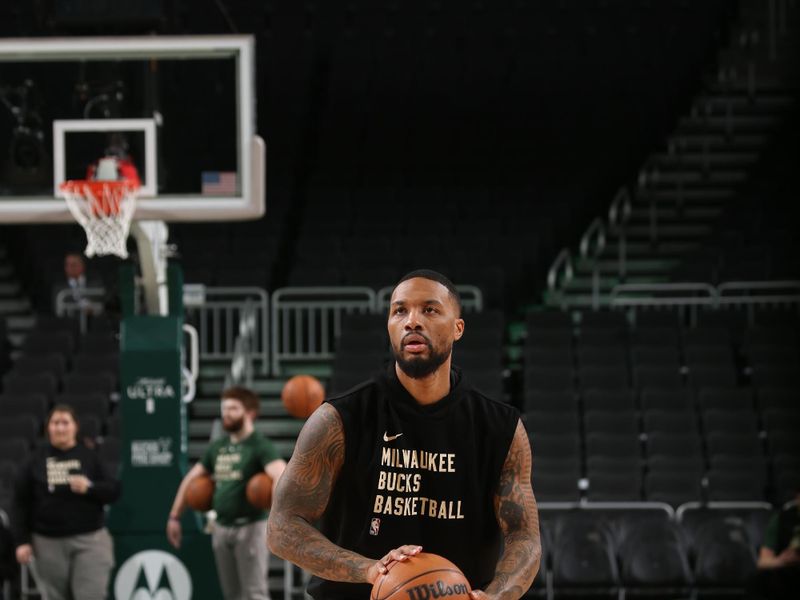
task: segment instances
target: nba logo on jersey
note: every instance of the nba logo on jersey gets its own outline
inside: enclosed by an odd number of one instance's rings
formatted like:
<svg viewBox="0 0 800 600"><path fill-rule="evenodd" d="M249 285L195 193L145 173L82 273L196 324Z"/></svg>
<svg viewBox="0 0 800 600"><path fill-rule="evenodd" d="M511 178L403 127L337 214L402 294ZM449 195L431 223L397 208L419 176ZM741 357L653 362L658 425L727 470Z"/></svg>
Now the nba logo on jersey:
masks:
<svg viewBox="0 0 800 600"><path fill-rule="evenodd" d="M380 523L380 519L378 518L373 518L372 520L371 518L370 531L370 535L377 536L379 533Z"/></svg>

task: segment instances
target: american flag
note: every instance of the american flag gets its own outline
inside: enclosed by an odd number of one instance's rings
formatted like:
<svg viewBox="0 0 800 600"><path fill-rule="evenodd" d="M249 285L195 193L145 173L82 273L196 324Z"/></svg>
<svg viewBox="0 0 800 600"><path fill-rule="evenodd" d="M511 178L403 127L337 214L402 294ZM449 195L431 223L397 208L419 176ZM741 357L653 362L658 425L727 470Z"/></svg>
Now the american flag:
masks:
<svg viewBox="0 0 800 600"><path fill-rule="evenodd" d="M201 194L206 195L235 195L237 190L237 176L236 172L220 171L202 171L202 181Z"/></svg>

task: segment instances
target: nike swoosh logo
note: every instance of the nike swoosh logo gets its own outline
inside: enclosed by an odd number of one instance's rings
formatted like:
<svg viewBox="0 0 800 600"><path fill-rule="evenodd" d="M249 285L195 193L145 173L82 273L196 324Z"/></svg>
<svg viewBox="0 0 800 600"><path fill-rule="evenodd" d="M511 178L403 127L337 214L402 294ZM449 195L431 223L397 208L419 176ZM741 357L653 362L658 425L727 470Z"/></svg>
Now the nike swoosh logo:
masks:
<svg viewBox="0 0 800 600"><path fill-rule="evenodd" d="M395 435L390 436L389 437L388 432L384 432L383 439L385 442L389 442L394 440L398 438L404 434L400 433Z"/></svg>

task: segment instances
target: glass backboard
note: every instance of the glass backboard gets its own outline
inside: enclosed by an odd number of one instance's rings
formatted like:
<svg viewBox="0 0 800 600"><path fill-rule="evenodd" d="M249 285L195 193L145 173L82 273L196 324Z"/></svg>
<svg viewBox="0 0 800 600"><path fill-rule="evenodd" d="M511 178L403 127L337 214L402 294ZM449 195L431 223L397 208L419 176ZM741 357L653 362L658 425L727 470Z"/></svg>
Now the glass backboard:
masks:
<svg viewBox="0 0 800 600"><path fill-rule="evenodd" d="M262 216L265 206L265 148L255 129L254 39L250 36L150 36L113 38L45 38L0 40L0 222L69 222L72 218L59 195L58 185L65 179L85 179L90 165L110 151L123 149L138 171L142 182L135 218L170 222L250 219Z"/></svg>

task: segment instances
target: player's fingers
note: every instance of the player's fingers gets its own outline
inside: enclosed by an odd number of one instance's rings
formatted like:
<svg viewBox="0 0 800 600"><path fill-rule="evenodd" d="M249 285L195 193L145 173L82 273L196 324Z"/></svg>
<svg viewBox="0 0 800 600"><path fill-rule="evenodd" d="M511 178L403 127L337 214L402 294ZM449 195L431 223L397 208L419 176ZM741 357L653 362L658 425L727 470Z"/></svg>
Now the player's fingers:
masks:
<svg viewBox="0 0 800 600"><path fill-rule="evenodd" d="M408 558L417 554L422 550L422 546L409 545L405 545L389 552L383 559L384 564L387 564L392 561L406 561Z"/></svg>

